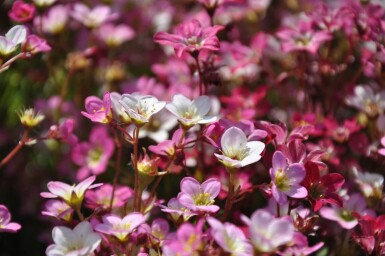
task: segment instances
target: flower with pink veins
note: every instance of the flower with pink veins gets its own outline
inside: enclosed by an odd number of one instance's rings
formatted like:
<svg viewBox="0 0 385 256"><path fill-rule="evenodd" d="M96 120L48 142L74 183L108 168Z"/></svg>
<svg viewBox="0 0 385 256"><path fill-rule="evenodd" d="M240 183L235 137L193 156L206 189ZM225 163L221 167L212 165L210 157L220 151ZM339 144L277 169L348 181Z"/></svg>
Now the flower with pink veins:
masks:
<svg viewBox="0 0 385 256"><path fill-rule="evenodd" d="M141 213L133 212L124 217L123 219L115 215L111 215L103 216L103 223L95 225L95 230L102 233L114 236L120 240L118 241L125 241L128 239L128 235L132 233L137 227L145 222L144 216Z"/></svg>
<svg viewBox="0 0 385 256"><path fill-rule="evenodd" d="M80 166L77 175L78 180L85 179L89 174L98 175L106 171L108 163L114 151L114 142L112 138L108 135L107 129L103 126L93 128L91 132L90 137L88 142L83 142L79 143L73 148L71 156L74 163Z"/></svg>
<svg viewBox="0 0 385 256"><path fill-rule="evenodd" d="M273 156L272 163L272 167L270 170L270 175L272 182L272 194L275 199L279 204L283 204L287 202L287 196L295 198L302 198L306 197L308 193L305 187L300 185L301 181L305 178L306 172L303 164L297 163L291 164L289 165L287 159L281 151L276 151Z"/></svg>
<svg viewBox="0 0 385 256"><path fill-rule="evenodd" d="M110 6L98 5L91 9L87 6L81 3L76 3L71 14L73 18L81 23L85 26L91 29L96 28L100 26L107 21L110 21L116 18L117 18L117 14L111 14L111 10Z"/></svg>
<svg viewBox="0 0 385 256"><path fill-rule="evenodd" d="M101 242L101 238L100 235L93 231L91 224L87 221L83 221L78 224L73 230L67 227L63 226L54 227L52 232L52 236L54 244L50 245L46 250L46 256L52 256L89 256L94 255L93 253L99 246Z"/></svg>
<svg viewBox="0 0 385 256"><path fill-rule="evenodd" d="M249 230L251 243L256 251L261 252L275 252L279 247L288 243L292 241L294 236L294 226L290 218L286 217L276 218L267 211L262 209L259 209L253 213L250 219L245 216L241 216L242 221L247 225Z"/></svg>
<svg viewBox="0 0 385 256"><path fill-rule="evenodd" d="M79 208L85 196L86 190L98 187L102 185L101 183L90 185L95 181L96 177L92 176L77 184L79 185L69 185L65 183L58 181L52 181L47 184L48 190L51 192L43 192L39 194L44 198L60 198L65 201L69 205L77 209Z"/></svg>
<svg viewBox="0 0 385 256"><path fill-rule="evenodd" d="M3 205L0 205L0 232L16 233L21 227L21 225L17 223L13 222L11 222L11 215L7 207Z"/></svg>
<svg viewBox="0 0 385 256"><path fill-rule="evenodd" d="M236 127L231 127L224 132L221 139L221 154L214 154L222 164L231 169L234 168L239 168L256 162L261 159L261 154L265 147L265 144L259 141L247 141L247 138L245 134L240 128Z"/></svg>
<svg viewBox="0 0 385 256"><path fill-rule="evenodd" d="M309 26L312 24L303 22L298 27L294 28L287 28L283 29L277 33L278 38L282 41L282 50L286 53L297 51L307 51L312 54L316 54L321 44L332 39L332 35L327 31L315 31Z"/></svg>
<svg viewBox="0 0 385 256"><path fill-rule="evenodd" d="M104 123L108 123L110 122L112 118L111 103L110 93L106 92L104 95L102 100L94 96L90 96L85 99L85 104L86 112L82 110L81 114L89 119L94 122Z"/></svg>
<svg viewBox="0 0 385 256"><path fill-rule="evenodd" d="M17 25L13 27L4 35L6 36L0 36L0 56L6 56L16 51L17 47L25 41L27 37L27 30L25 26L21 25Z"/></svg>
<svg viewBox="0 0 385 256"><path fill-rule="evenodd" d="M35 13L36 9L34 5L26 3L20 0L18 0L13 3L12 8L8 13L8 16L13 20L17 22L25 22L30 21L33 17Z"/></svg>
<svg viewBox="0 0 385 256"><path fill-rule="evenodd" d="M138 126L142 126L150 121L149 119L155 114L162 110L166 104L166 102L160 101L155 97L150 95L142 95L138 93L134 93L132 94L123 94L120 101L119 101L123 107L134 123Z"/></svg>
<svg viewBox="0 0 385 256"><path fill-rule="evenodd" d="M190 99L181 94L177 94L173 96L172 101L166 105L167 110L177 117L179 122L184 128L188 129L197 124L205 124L213 122L216 120L216 116L207 116L210 110L211 106L211 101L209 97L205 95L199 97L191 101Z"/></svg>
<svg viewBox="0 0 385 256"><path fill-rule="evenodd" d="M181 191L178 195L178 199L179 203L186 207L194 212L203 212L214 213L220 209L218 205L214 205L215 201L214 199L217 197L220 191L221 184L217 179L211 178L207 180L201 184L195 179L191 177L184 177L180 183L180 187Z"/></svg>
<svg viewBox="0 0 385 256"><path fill-rule="evenodd" d="M320 215L324 218L330 220L335 221L343 228L348 230L354 228L358 223L357 219L353 213L356 212L362 215L366 215L375 216L375 212L367 208L366 203L364 197L361 196L361 194L356 193L349 196L349 198L344 200L344 207L340 208L333 205L330 207L324 207L320 209Z"/></svg>
<svg viewBox="0 0 385 256"><path fill-rule="evenodd" d="M131 27L128 26L123 24L119 25L115 25L108 23L110 24L105 24L100 27L96 32L98 37L108 46L113 48L118 46L129 40L130 40L135 36L135 32L133 31Z"/></svg>
<svg viewBox="0 0 385 256"><path fill-rule="evenodd" d="M31 54L35 54L41 52L47 52L51 51L51 47L48 45L47 41L35 35L29 35L24 43L22 47L23 52L27 52Z"/></svg>
<svg viewBox="0 0 385 256"><path fill-rule="evenodd" d="M233 224L229 223L222 223L216 219L212 217L208 217L207 221L211 227L211 235L219 246L226 252L230 253L233 256L244 256L253 255L253 249L250 243L246 237L242 230Z"/></svg>
<svg viewBox="0 0 385 256"><path fill-rule="evenodd" d="M45 210L41 212L42 215L49 216L56 218L60 220L69 221L67 222L71 221L73 215L74 209L66 203L60 200L56 200L52 199L54 200L48 200L46 204L45 205Z"/></svg>
<svg viewBox="0 0 385 256"><path fill-rule="evenodd" d="M172 34L164 32L159 32L154 35L154 41L162 45L168 45L173 47L178 57L182 56L183 52L187 52L197 54L200 50L205 49L213 51L218 51L220 46L219 41L216 35L220 30L224 29L224 27L219 25L211 26L213 27L202 28L200 22L194 19L190 21L182 24L181 24L175 28L175 34Z"/></svg>

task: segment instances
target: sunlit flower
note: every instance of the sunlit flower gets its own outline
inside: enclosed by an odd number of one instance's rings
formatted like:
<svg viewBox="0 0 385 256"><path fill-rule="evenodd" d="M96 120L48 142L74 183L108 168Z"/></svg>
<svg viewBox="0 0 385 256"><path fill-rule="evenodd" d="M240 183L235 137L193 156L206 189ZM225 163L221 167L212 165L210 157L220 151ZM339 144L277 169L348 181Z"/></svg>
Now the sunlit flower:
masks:
<svg viewBox="0 0 385 256"><path fill-rule="evenodd" d="M33 0L33 1L37 6L42 7L46 7L51 5L58 0Z"/></svg>
<svg viewBox="0 0 385 256"><path fill-rule="evenodd" d="M86 191L85 199L85 203L86 207L93 209L100 207L107 209L110 207L110 203L113 189L113 186L109 184L104 184L98 188L91 190ZM111 205L113 209L121 207L128 202L129 198L133 197L133 190L126 186L117 186L114 193L114 197Z"/></svg>
<svg viewBox="0 0 385 256"><path fill-rule="evenodd" d="M24 52L27 52L31 54L35 54L41 52L47 52L51 51L51 47L48 45L47 41L35 35L29 35L23 45L22 48Z"/></svg>
<svg viewBox="0 0 385 256"><path fill-rule="evenodd" d="M289 165L287 160L281 151L276 151L273 156L272 163L272 167L270 170L270 175L272 182L272 192L273 196L279 204L283 204L287 202L287 196L295 198L303 198L307 196L307 192L306 188L300 185L301 181L305 178L306 173L303 164L295 163Z"/></svg>
<svg viewBox="0 0 385 256"><path fill-rule="evenodd" d="M178 201L187 208L193 211L200 212L217 212L220 206L214 205L215 201L214 199L217 197L220 191L220 182L216 179L212 178L207 180L201 184L198 181L191 177L184 177L180 183L180 187L181 191L178 195Z"/></svg>
<svg viewBox="0 0 385 256"><path fill-rule="evenodd" d="M45 198L60 198L64 200L67 204L77 209L81 204L85 196L85 192L89 189L95 188L100 186L103 184L96 184L90 185L95 181L96 177L92 176L77 184L79 185L69 185L65 183L58 181L52 181L47 184L48 190L51 192L43 192L39 194Z"/></svg>
<svg viewBox="0 0 385 256"><path fill-rule="evenodd" d="M52 232L52 236L54 244L50 245L46 250L46 256L67 256L71 255L84 256L88 256L93 255L93 252L97 249L101 242L101 238L100 235L94 232L90 223L86 221L82 221L73 230L69 228L63 226L55 227Z"/></svg>
<svg viewBox="0 0 385 256"><path fill-rule="evenodd" d="M69 9L67 6L61 5L56 5L48 9L47 11L44 15L37 17L34 19L34 23L35 27L40 28L44 33L57 34L61 33L65 27L69 18Z"/></svg>
<svg viewBox="0 0 385 256"><path fill-rule="evenodd" d="M187 221L193 216L198 214L195 213L187 208L179 202L177 198L171 198L168 203L167 206L160 205L162 211L168 213L173 221L176 223L182 223Z"/></svg>
<svg viewBox="0 0 385 256"><path fill-rule="evenodd" d="M128 26L123 24L122 25L118 25L116 26L112 24L104 24L96 31L97 35L107 46L112 47L116 47L127 41L131 39L135 36L135 32Z"/></svg>
<svg viewBox="0 0 385 256"><path fill-rule="evenodd" d="M248 226L250 234L250 239L255 249L259 252L273 252L277 250L279 246L284 245L292 241L294 234L294 226L290 218L286 217L276 218L265 210L260 209L253 213L250 219L245 216L241 217L244 223Z"/></svg>
<svg viewBox="0 0 385 256"><path fill-rule="evenodd" d="M45 209L46 210L42 211L42 215L44 215L54 217L60 220L69 221L73 218L72 217L74 210L71 206L64 202L60 200L48 200L45 205Z"/></svg>
<svg viewBox="0 0 385 256"><path fill-rule="evenodd" d="M123 219L115 215L111 215L103 216L103 223L95 225L95 230L102 233L114 236L121 241L125 241L128 237L128 235L134 231L138 226L145 222L144 216L140 213L133 212L125 216Z"/></svg>
<svg viewBox="0 0 385 256"><path fill-rule="evenodd" d="M120 102L130 117L137 126L142 126L147 123L148 123L150 118L156 113L160 111L167 104L162 101L158 101L158 99L150 95L141 95L137 93L132 94L123 94L121 98Z"/></svg>
<svg viewBox="0 0 385 256"><path fill-rule="evenodd" d="M109 6L99 5L95 6L91 9L87 6L81 3L76 3L73 8L73 10L71 14L73 18L80 22L81 23L85 26L92 29L98 27L107 21L109 21L114 19L118 16L115 14L111 14L111 9Z"/></svg>
<svg viewBox="0 0 385 256"><path fill-rule="evenodd" d="M385 111L385 91L383 91L376 93L370 86L366 85L357 85L354 89L354 95L347 97L345 101L347 105L352 106L366 113L370 117L375 117Z"/></svg>
<svg viewBox="0 0 385 256"><path fill-rule="evenodd" d="M265 147L265 144L259 141L247 141L247 138L244 132L240 129L236 127L231 127L224 132L221 139L221 154L214 154L226 167L231 168L239 168L256 162L261 159L261 154Z"/></svg>
<svg viewBox="0 0 385 256"><path fill-rule="evenodd" d="M365 198L382 198L382 192L384 184L384 179L383 175L377 173L361 172L356 169L358 168L354 168L352 171L355 177L355 182L358 184L361 191Z"/></svg>
<svg viewBox="0 0 385 256"><path fill-rule="evenodd" d="M19 25L17 25L13 27L4 35L6 36L0 36L0 56L7 56L15 51L16 51L17 47L25 41L27 37L27 30L25 26Z"/></svg>
<svg viewBox="0 0 385 256"><path fill-rule="evenodd" d="M172 101L166 105L167 110L168 110L177 117L181 125L186 128L189 128L197 124L205 124L213 122L216 120L216 117L211 116L207 116L210 110L211 106L211 101L209 97L204 95L197 98L192 101L188 98L181 94L177 94L173 96Z"/></svg>

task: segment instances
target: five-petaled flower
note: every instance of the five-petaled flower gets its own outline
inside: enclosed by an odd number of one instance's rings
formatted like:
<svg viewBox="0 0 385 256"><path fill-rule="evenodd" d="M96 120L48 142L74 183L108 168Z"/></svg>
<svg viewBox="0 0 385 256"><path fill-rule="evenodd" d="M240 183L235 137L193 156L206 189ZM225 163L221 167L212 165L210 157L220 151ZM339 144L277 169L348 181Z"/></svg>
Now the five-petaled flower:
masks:
<svg viewBox="0 0 385 256"><path fill-rule="evenodd" d="M214 205L215 201L214 199L217 197L220 191L221 184L217 179L213 178L208 179L201 184L195 179L191 177L184 177L180 183L181 192L178 195L178 200L180 204L191 210L195 212L205 212L214 213L220 209L218 205Z"/></svg>
<svg viewBox="0 0 385 256"><path fill-rule="evenodd" d="M81 112L84 116L88 118L92 121L94 122L105 123L109 123L112 119L111 102L110 93L106 92L108 93L105 93L102 100L94 96L90 96L85 99L85 104L86 112L84 111Z"/></svg>
<svg viewBox="0 0 385 256"><path fill-rule="evenodd" d="M272 182L272 194L275 199L279 204L283 204L287 202L287 196L295 198L303 198L307 196L307 189L299 184L305 177L306 173L303 164L298 163L294 163L289 165L287 159L281 151L276 151L273 156L272 163L272 167L270 170L270 175Z"/></svg>
<svg viewBox="0 0 385 256"><path fill-rule="evenodd" d="M164 45L168 45L174 47L177 56L180 57L182 56L183 52L196 53L203 49L215 51L219 51L219 41L216 34L225 27L217 25L211 27L203 28L198 20L193 19L189 22L184 23L177 26L175 30L175 34L171 34L164 32L159 32L154 35L154 41L160 44Z"/></svg>
<svg viewBox="0 0 385 256"><path fill-rule="evenodd" d="M224 132L221 139L221 149L222 155L215 153L215 155L219 160L223 164L230 169L243 167L250 164L254 163L261 159L261 154L265 147L265 144L259 141L247 141L247 138L244 132L239 128L235 127L231 127Z"/></svg>

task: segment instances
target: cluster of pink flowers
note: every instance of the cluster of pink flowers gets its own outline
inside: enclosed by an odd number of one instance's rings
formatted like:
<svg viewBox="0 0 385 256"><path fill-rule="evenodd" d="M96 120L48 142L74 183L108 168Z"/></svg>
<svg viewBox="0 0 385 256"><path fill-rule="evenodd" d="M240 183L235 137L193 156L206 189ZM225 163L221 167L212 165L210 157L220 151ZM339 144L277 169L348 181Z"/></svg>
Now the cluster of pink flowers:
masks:
<svg viewBox="0 0 385 256"><path fill-rule="evenodd" d="M8 15L0 18L0 115L4 117L0 130L0 232L14 234L0 234L0 255L152 255L176 256L207 255L385 255L385 197L383 192L385 163L385 20L385 4L378 0L293 1L247 0L199 0L181 1L159 0L136 1L114 0L106 1L18 0L2 3ZM27 240L24 247L14 246L22 240Z"/></svg>

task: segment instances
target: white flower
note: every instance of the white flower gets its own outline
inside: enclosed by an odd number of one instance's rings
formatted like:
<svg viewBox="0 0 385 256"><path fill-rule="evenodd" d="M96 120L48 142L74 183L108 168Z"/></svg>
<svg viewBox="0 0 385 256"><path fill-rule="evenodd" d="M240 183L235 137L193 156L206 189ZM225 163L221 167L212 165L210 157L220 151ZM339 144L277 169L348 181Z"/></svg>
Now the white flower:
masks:
<svg viewBox="0 0 385 256"><path fill-rule="evenodd" d="M183 95L181 94L177 94L172 97L172 102L167 104L166 107L171 113L178 117L178 121L180 122L183 127L189 128L197 124L205 124L213 122L216 120L216 117L208 116L206 115L209 113L211 106L211 101L209 97L204 95L199 97L192 101Z"/></svg>
<svg viewBox="0 0 385 256"><path fill-rule="evenodd" d="M265 147L265 144L259 141L252 141L248 142L245 133L240 129L236 127L231 127L224 132L221 139L221 150L224 155L216 154L214 155L226 166L230 168L239 168L256 162L261 159L261 154Z"/></svg>
<svg viewBox="0 0 385 256"><path fill-rule="evenodd" d="M33 1L37 6L42 7L46 7L51 5L55 2L57 1L55 0L33 0Z"/></svg>
<svg viewBox="0 0 385 256"><path fill-rule="evenodd" d="M355 176L355 181L359 186L363 194L366 198L371 197L381 196L382 194L383 185L384 181L384 177L382 175L375 173L361 172L356 169L358 168L354 168L352 171L354 176Z"/></svg>
<svg viewBox="0 0 385 256"><path fill-rule="evenodd" d="M93 253L99 245L101 241L101 237L96 233L94 232L90 223L86 221L80 223L72 230L69 228L63 226L55 227L52 232L52 237L55 244L50 245L46 250L46 256L67 256L71 255L76 256L86 256L93 255Z"/></svg>
<svg viewBox="0 0 385 256"><path fill-rule="evenodd" d="M354 92L355 95L346 98L346 104L354 107L368 114L368 116L373 117L383 113L385 109L385 91L381 91L380 93L375 93L371 87L367 86L360 85L355 87Z"/></svg>
<svg viewBox="0 0 385 256"><path fill-rule="evenodd" d="M162 101L158 101L158 99L153 96L149 95L142 95L135 93L133 94L123 94L121 100L119 101L124 108L124 109L128 114L133 121L137 126L141 126L148 122L152 115L158 112L163 109L166 103Z"/></svg>
<svg viewBox="0 0 385 256"><path fill-rule="evenodd" d="M6 56L13 52L17 49L17 46L25 41L27 36L27 29L22 25L17 25L13 27L4 35L6 36L0 36L0 55Z"/></svg>

